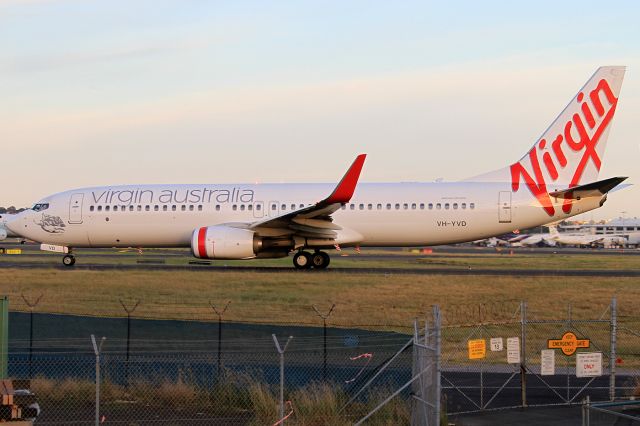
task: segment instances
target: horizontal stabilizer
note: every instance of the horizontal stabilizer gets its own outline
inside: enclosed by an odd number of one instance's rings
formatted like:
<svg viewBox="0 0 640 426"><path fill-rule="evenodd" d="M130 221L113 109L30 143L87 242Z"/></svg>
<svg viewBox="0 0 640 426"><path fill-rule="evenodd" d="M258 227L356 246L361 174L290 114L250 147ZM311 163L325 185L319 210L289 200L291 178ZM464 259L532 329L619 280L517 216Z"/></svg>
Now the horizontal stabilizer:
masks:
<svg viewBox="0 0 640 426"><path fill-rule="evenodd" d="M622 182L628 178L626 177L616 177L585 184L558 191L548 193L551 197L565 199L573 199L604 195L620 184Z"/></svg>

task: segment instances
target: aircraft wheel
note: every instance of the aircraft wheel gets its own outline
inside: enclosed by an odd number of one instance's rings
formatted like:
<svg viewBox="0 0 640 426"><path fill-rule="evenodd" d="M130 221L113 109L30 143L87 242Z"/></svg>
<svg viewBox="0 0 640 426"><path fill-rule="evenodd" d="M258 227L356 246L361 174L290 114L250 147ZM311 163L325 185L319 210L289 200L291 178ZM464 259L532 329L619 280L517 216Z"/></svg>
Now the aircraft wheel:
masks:
<svg viewBox="0 0 640 426"><path fill-rule="evenodd" d="M294 255L293 259L294 267L297 269L309 269L312 265L312 256L308 253L304 251L300 251Z"/></svg>
<svg viewBox="0 0 640 426"><path fill-rule="evenodd" d="M318 251L313 254L312 259L312 264L314 268L319 269L323 269L327 268L330 262L330 257L326 252Z"/></svg>
<svg viewBox="0 0 640 426"><path fill-rule="evenodd" d="M75 257L72 255L65 255L62 260L63 264L66 266L73 266L75 263Z"/></svg>

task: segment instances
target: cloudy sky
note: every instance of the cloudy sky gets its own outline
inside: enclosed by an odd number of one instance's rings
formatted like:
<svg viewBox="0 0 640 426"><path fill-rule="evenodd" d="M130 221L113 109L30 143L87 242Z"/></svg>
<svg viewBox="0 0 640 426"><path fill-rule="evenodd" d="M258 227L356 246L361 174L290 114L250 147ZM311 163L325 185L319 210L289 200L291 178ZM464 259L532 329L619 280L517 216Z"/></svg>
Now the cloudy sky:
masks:
<svg viewBox="0 0 640 426"><path fill-rule="evenodd" d="M42 196L74 187L126 183L335 182L358 152L369 153L362 179L366 181L408 181L459 180L511 164L522 156L599 65L628 65L627 72L600 176L628 176L636 186L611 195L605 207L588 217L640 216L640 34L638 2L540 1L531 2L331 1L269 1L107 0L4 0L0 2L0 139L3 178L0 187L0 205L27 206Z"/></svg>

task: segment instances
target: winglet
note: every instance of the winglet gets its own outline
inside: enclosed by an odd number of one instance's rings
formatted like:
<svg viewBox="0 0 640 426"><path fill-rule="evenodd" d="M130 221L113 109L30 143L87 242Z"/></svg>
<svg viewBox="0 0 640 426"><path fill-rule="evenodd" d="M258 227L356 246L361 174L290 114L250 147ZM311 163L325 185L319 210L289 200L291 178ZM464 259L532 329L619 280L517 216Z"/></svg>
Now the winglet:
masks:
<svg viewBox="0 0 640 426"><path fill-rule="evenodd" d="M329 197L323 201L323 204L345 203L349 202L355 190L366 156L366 154L359 154L348 170Z"/></svg>
<svg viewBox="0 0 640 426"><path fill-rule="evenodd" d="M568 199L578 199L581 197L594 196L598 196L606 194L617 186L622 182L628 178L626 177L615 177L607 179L558 191L550 192L549 195L555 198Z"/></svg>

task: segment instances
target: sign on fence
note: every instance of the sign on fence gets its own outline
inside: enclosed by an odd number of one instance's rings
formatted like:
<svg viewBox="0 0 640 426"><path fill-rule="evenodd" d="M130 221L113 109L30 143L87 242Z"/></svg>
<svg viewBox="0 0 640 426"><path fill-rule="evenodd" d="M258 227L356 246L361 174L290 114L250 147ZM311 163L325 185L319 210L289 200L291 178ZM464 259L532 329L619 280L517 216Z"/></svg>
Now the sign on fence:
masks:
<svg viewBox="0 0 640 426"><path fill-rule="evenodd" d="M570 356L574 354L578 348L589 348L590 344L589 339L578 339L576 335L572 332L565 332L561 339L548 339L548 349L561 349L565 355Z"/></svg>
<svg viewBox="0 0 640 426"><path fill-rule="evenodd" d="M490 350L493 352L499 352L503 350L503 339L500 337L496 338L491 338L490 341Z"/></svg>
<svg viewBox="0 0 640 426"><path fill-rule="evenodd" d="M578 353L576 359L576 376L580 378L581 377L596 377L602 375L602 352L597 352L595 353Z"/></svg>
<svg viewBox="0 0 640 426"><path fill-rule="evenodd" d="M551 349L546 349L541 351L541 375L555 375L555 350Z"/></svg>
<svg viewBox="0 0 640 426"><path fill-rule="evenodd" d="M485 358L486 354L486 343L485 339L476 339L468 341L468 353L469 359L481 359Z"/></svg>
<svg viewBox="0 0 640 426"><path fill-rule="evenodd" d="M520 342L519 337L512 337L507 339L507 362L510 364L520 364Z"/></svg>

